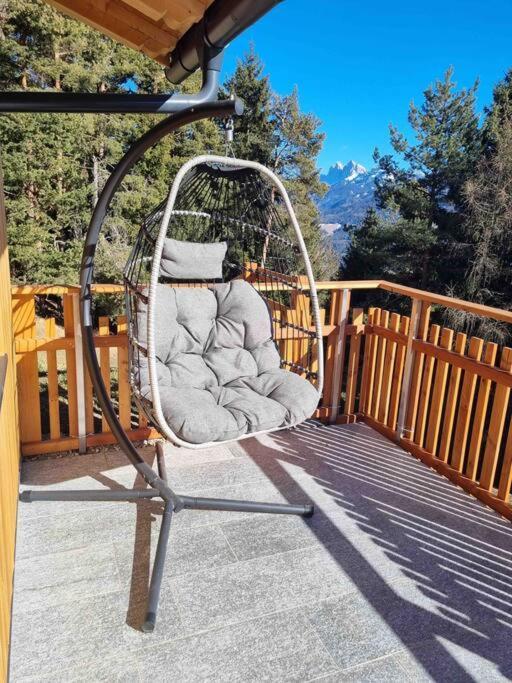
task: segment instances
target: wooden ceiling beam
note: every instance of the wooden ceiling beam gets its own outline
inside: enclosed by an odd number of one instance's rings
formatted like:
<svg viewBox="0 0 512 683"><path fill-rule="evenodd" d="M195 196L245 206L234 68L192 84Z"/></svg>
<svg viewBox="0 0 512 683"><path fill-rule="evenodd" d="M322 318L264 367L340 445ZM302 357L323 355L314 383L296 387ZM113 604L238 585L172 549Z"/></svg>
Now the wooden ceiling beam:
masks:
<svg viewBox="0 0 512 683"><path fill-rule="evenodd" d="M211 4L211 0L125 0L123 1L150 17L155 21L162 22L171 29L179 30L182 35L192 25L201 19L207 7Z"/></svg>
<svg viewBox="0 0 512 683"><path fill-rule="evenodd" d="M146 54L164 65L168 64L168 56L181 36L196 22L202 18L205 10L214 0L46 0L51 4L66 14L86 23L117 41Z"/></svg>

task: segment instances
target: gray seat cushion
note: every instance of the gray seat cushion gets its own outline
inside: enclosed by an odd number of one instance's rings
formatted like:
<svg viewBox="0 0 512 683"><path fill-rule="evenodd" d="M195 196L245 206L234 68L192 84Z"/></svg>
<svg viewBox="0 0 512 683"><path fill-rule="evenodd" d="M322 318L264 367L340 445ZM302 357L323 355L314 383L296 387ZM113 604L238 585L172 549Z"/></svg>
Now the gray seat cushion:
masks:
<svg viewBox="0 0 512 683"><path fill-rule="evenodd" d="M311 416L318 404L318 392L309 382L298 375L280 368L280 357L271 335L271 320L266 303L250 284L240 279L227 283L212 285L207 288L175 288L157 285L155 337L158 379L163 414L172 431L188 443L201 443L233 439L248 433L294 425ZM151 399L147 360L141 356L140 383L143 395ZM146 322L146 307L141 302L138 314L140 341L145 344Z"/></svg>

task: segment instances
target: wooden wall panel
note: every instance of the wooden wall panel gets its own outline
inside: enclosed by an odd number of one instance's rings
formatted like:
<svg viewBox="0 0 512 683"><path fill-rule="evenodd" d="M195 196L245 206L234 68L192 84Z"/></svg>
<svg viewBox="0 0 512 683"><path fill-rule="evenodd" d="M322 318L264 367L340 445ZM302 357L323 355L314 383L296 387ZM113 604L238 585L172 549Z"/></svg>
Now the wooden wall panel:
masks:
<svg viewBox="0 0 512 683"><path fill-rule="evenodd" d="M14 363L10 281L2 179L0 166L0 388L3 383L0 401L0 578L0 681L6 680L7 676L11 609L17 503L19 479L19 442L15 367Z"/></svg>

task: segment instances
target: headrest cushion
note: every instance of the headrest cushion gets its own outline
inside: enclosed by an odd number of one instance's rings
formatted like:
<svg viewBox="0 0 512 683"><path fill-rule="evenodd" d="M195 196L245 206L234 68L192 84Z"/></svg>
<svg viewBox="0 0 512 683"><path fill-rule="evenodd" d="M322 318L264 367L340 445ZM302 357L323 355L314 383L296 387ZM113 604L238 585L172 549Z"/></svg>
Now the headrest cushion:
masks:
<svg viewBox="0 0 512 683"><path fill-rule="evenodd" d="M166 238L164 244L160 268L160 275L164 277L181 280L215 280L222 279L222 265L227 249L227 242L209 243L196 243Z"/></svg>

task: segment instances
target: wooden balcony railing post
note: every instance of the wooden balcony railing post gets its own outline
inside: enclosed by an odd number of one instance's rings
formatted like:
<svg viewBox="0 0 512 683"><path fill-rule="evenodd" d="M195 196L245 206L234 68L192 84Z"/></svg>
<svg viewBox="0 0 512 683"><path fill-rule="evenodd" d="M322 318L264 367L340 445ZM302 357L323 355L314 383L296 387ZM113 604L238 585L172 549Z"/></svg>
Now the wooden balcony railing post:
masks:
<svg viewBox="0 0 512 683"><path fill-rule="evenodd" d="M338 308L336 312L336 318L333 322L338 328L334 351L333 375L331 386L331 393L330 402L331 408L329 422L335 423L339 413L339 407L341 399L341 394L345 352L346 342L346 329L350 306L351 293L350 289L343 289L341 295L341 300Z"/></svg>
<svg viewBox="0 0 512 683"><path fill-rule="evenodd" d="M100 366L102 378L107 393L110 398L111 395L111 376L110 345L102 345L100 349ZM108 316L100 316L98 320L98 336L103 337L108 337L110 334L110 321ZM106 414L102 414L102 433L110 432L110 427L105 415Z"/></svg>
<svg viewBox="0 0 512 683"><path fill-rule="evenodd" d="M414 359L413 342L418 333L420 322L421 303L418 299L413 299L405 354L405 360L398 415L397 426L397 434L398 438L408 438L412 431L411 427L406 424L406 418L409 411L409 399L411 391Z"/></svg>
<svg viewBox="0 0 512 683"><path fill-rule="evenodd" d="M37 353L15 354L17 380L18 394L20 438L22 442L40 441L42 437L41 422L41 409L38 362ZM29 294L20 297L13 301L12 318L14 340L36 339L36 320L35 297Z"/></svg>
<svg viewBox="0 0 512 683"><path fill-rule="evenodd" d="M361 343L363 332L362 333L364 318L364 309L357 308L352 310L352 325L354 330L350 337L349 355L346 388L344 413L349 421L356 421L355 411L354 413L356 395L357 383L359 372Z"/></svg>
<svg viewBox="0 0 512 683"><path fill-rule="evenodd" d="M76 396L77 412L77 425L78 447L79 453L85 453L86 449L86 399L85 376L83 343L80 319L79 294L74 293L72 297L75 355Z"/></svg>

